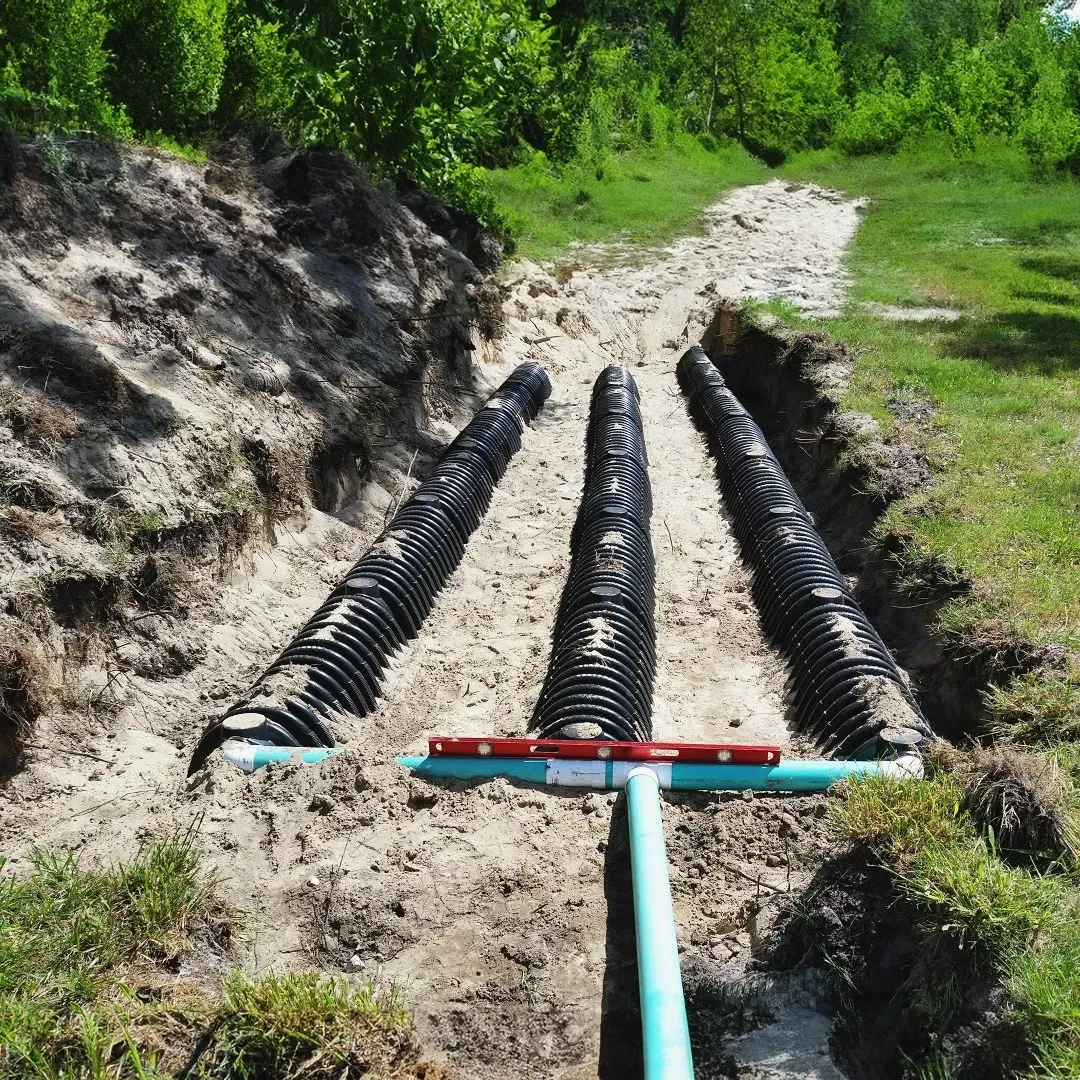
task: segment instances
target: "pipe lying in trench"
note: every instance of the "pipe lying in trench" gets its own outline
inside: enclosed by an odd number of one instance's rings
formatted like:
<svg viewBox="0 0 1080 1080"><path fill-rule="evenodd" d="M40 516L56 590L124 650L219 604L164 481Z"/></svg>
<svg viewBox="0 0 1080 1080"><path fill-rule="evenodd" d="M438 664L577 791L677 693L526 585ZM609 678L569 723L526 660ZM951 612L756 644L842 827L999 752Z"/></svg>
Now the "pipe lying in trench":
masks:
<svg viewBox="0 0 1080 1080"><path fill-rule="evenodd" d="M523 427L535 417L552 390L546 373L537 363L520 365L501 385L442 455L435 469L404 504L383 533L243 699L206 730L193 754L188 775L200 768L210 754L229 738L276 746L334 747L331 720L342 715L363 716L374 710L382 675L390 655L418 632L437 595L461 559L468 540L487 510L494 488L520 444Z"/></svg>
<svg viewBox="0 0 1080 1080"><path fill-rule="evenodd" d="M611 740L648 741L651 737L652 686L655 672L654 561L649 522L652 510L647 460L636 385L627 369L613 365L605 368L594 384L587 432L584 490L571 537L571 564L554 625L551 661L530 725L543 738L599 737Z"/></svg>
<svg viewBox="0 0 1080 1080"><path fill-rule="evenodd" d="M753 577L752 591L766 636L789 660L792 671L789 688L796 728L810 736L826 753L839 758L872 757L880 753L903 752L933 735L891 654L852 595L807 512L759 428L727 386L705 351L695 346L684 355L676 368L680 385L688 398L691 414L706 435L715 458L718 481L733 519L733 528Z"/></svg>
<svg viewBox="0 0 1080 1080"><path fill-rule="evenodd" d="M531 721L542 739L597 736L608 740L648 742L651 738L652 687L655 674L654 559L649 523L652 508L647 459L635 381L626 369L610 365L594 383L587 434L584 490L571 537L571 565L555 621L551 662ZM632 776L628 793L640 997L646 1080L692 1080L693 1069L673 917L656 774L631 762L567 760L516 761L534 782L603 784L608 770L618 765ZM458 758L458 770L494 765L505 776L506 762ZM431 775L421 763L413 763L420 773ZM428 759L426 763L440 766L444 759Z"/></svg>
<svg viewBox="0 0 1080 1080"><path fill-rule="evenodd" d="M625 783L627 803L640 1005L642 1019L643 1069L646 1080L693 1080L694 1073L677 940L657 772L650 766L638 764L628 772Z"/></svg>
<svg viewBox="0 0 1080 1080"><path fill-rule="evenodd" d="M661 789L680 791L717 791L818 792L853 777L886 776L895 779L920 778L923 764L917 754L909 753L892 760L820 760L784 759L775 765L688 763L649 763ZM537 785L612 790L623 789L631 772L646 763L635 761L606 761L547 758L456 757L448 756L400 756L396 762L424 778L466 781L499 778Z"/></svg>
<svg viewBox="0 0 1080 1080"><path fill-rule="evenodd" d="M467 781L499 777L530 784L607 790L625 788L627 798L645 1080L693 1080L694 1074L672 902L660 797L660 790L716 790L821 791L850 777L878 775L911 780L922 776L922 760L913 752L892 760L856 761L783 760L777 764L660 763L620 760L478 756L397 757L397 763L428 779Z"/></svg>

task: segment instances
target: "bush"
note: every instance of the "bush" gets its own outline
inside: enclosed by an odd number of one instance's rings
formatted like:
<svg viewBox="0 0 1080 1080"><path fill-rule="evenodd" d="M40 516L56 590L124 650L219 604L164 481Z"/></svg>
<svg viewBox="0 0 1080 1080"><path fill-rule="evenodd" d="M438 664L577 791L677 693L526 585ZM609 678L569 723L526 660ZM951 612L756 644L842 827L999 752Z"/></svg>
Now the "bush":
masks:
<svg viewBox="0 0 1080 1080"><path fill-rule="evenodd" d="M124 126L122 115L108 105L102 85L109 58L103 44L109 23L100 0L6 0L0 32L0 107L5 117L20 127L37 126L102 130Z"/></svg>
<svg viewBox="0 0 1080 1080"><path fill-rule="evenodd" d="M1080 148L1080 118L1067 107L1064 78L1059 70L1051 69L1045 73L1036 86L1030 105L1018 124L1017 134L1021 144L1037 168L1050 169L1068 161Z"/></svg>
<svg viewBox="0 0 1080 1080"><path fill-rule="evenodd" d="M188 136L204 132L216 107L225 67L225 29L227 0L114 0L112 27L105 41L116 57L109 78L111 97L125 106L136 128L143 132L161 131L171 135Z"/></svg>
<svg viewBox="0 0 1080 1080"><path fill-rule="evenodd" d="M288 112L295 93L300 67L299 58L286 42L279 24L266 22L243 11L235 3L230 7L226 28L228 55L214 124L220 131L243 130L261 131L289 128Z"/></svg>
<svg viewBox="0 0 1080 1080"><path fill-rule="evenodd" d="M844 153L854 155L895 151L908 134L924 127L927 110L933 98L933 93L928 76L922 76L912 92L906 91L903 76L896 64L889 64L880 89L858 92L850 110L836 126L835 145Z"/></svg>
<svg viewBox="0 0 1080 1080"><path fill-rule="evenodd" d="M951 56L934 82L933 125L950 135L957 149L971 149L985 135L1008 131L1006 82L998 66L978 47L967 49L957 42Z"/></svg>

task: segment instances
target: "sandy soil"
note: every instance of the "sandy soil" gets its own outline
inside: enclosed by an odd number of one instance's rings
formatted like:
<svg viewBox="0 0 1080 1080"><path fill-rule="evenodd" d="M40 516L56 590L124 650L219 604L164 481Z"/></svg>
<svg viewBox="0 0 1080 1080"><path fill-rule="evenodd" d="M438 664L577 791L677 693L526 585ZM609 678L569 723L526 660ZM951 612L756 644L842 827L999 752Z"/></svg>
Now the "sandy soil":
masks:
<svg viewBox="0 0 1080 1080"><path fill-rule="evenodd" d="M673 366L722 298L781 296L812 312L836 307L845 287L840 258L858 223L855 205L830 192L772 183L739 190L710 212L709 235L681 241L653 266L576 274L562 286L534 265L518 264L510 281L508 334L484 367L492 383L525 357L545 363L555 391L495 494L491 508L417 641L397 658L377 714L356 723L344 755L322 766L276 768L248 778L218 760L187 781L186 761L207 719L251 682L381 527L387 508L407 484L408 455L384 460L361 500L334 517L315 512L301 532L287 529L237 572L212 617L190 629L207 646L205 659L180 679L124 676L122 710L101 729L89 726L83 756L34 751L30 766L1 792L0 845L18 873L31 844L75 845L89 862L129 856L141 839L202 817L201 840L231 899L253 913L254 930L241 961L254 970L302 966L375 974L404 984L428 1051L472 1079L632 1077L638 1073L632 925L623 803L612 796L532 792L502 783L436 788L410 781L391 761L395 753L421 750L428 734L522 734L542 681L581 482L584 427L592 381L607 362L628 363L639 383L654 486L659 667L654 724L657 738L789 742L783 711L783 666L763 643L705 449L678 396ZM822 825L825 798L673 797L666 810L677 916L688 977L704 985L742 985L752 944L766 930L780 898L804 885L828 844ZM699 1075L831 1080L837 1074L824 1049L828 1028L810 991L765 1006L774 1021L738 1038L719 1039L707 1013L691 1015Z"/></svg>

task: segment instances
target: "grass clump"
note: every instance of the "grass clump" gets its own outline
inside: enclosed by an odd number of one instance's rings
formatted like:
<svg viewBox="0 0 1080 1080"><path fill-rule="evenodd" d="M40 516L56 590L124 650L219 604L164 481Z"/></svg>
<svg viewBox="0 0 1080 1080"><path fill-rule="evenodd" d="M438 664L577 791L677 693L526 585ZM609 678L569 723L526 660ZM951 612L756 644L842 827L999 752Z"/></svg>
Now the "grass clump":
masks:
<svg viewBox="0 0 1080 1080"><path fill-rule="evenodd" d="M933 783L905 784L883 776L869 776L851 785L845 798L833 805L834 822L843 837L868 846L880 857L900 865L909 863L928 845L953 844L973 840L975 835L971 820L958 812L963 793L962 782L954 774L944 774Z"/></svg>
<svg viewBox="0 0 1080 1080"><path fill-rule="evenodd" d="M71 853L34 852L32 873L26 881L6 880L0 889L0 1068L9 1078L79 1076L105 1077L114 1063L120 1076L124 1065L136 1075L147 1065L129 1035L140 1008L128 982L138 969L176 958L191 947L190 932L215 914L211 881L202 876L193 831L146 848L133 863L105 872L82 871Z"/></svg>
<svg viewBox="0 0 1080 1080"><path fill-rule="evenodd" d="M380 996L370 982L354 984L343 978L325 978L312 972L285 977L264 979L256 982L236 972L227 979L223 988L221 1025L217 1032L216 1062L209 1074L237 1080L257 1080L269 1076L293 1076L297 1068L309 1065L303 1075L338 1078L344 1075L358 1077L391 1075L410 1050L410 1020L398 991Z"/></svg>
<svg viewBox="0 0 1080 1080"><path fill-rule="evenodd" d="M33 723L45 708L50 689L47 668L29 636L9 621L0 626L0 766L8 757L14 757Z"/></svg>
<svg viewBox="0 0 1080 1080"><path fill-rule="evenodd" d="M855 843L888 872L889 895L881 901L888 914L887 936L910 935L914 943L904 972L888 974L899 981L894 1003L909 1044L901 1048L917 1076L1047 1078L1073 1076L1080 1053L1080 995L1075 988L1080 969L1080 934L1076 930L1080 899L1073 872L1078 802L1068 771L1054 755L1032 755L1014 749L961 753L944 749L932 756L928 778L920 783L871 777L851 782L843 799L834 803L833 822L841 838ZM974 1039L960 1035L965 1029L979 1032ZM875 978L852 970L848 978ZM994 1047L1009 1046L1004 1057Z"/></svg>
<svg viewBox="0 0 1080 1080"><path fill-rule="evenodd" d="M11 386L0 386L0 414L10 425L14 434L31 444L51 452L78 430L78 422L73 410L61 402L36 393L30 389Z"/></svg>
<svg viewBox="0 0 1080 1080"><path fill-rule="evenodd" d="M964 777L964 806L983 830L993 837L1002 853L1013 857L1039 861L1059 861L1066 867L1074 866L1080 846L1080 835L1074 810L1075 794L1066 774L1054 756L1033 754L1004 746L998 748L974 751Z"/></svg>
<svg viewBox="0 0 1080 1080"><path fill-rule="evenodd" d="M1080 677L1076 671L1057 672L1036 671L1025 674L1004 685L991 688L986 699L991 734L1033 744L1052 745L1062 740L1074 741L1080 737Z"/></svg>
<svg viewBox="0 0 1080 1080"><path fill-rule="evenodd" d="M302 972L253 979L237 971L225 973L219 993L207 993L202 984L171 973L181 956L199 949L203 968L223 965L233 917L216 896L215 879L202 868L194 826L183 834L150 844L133 861L102 872L82 869L70 853L35 851L27 878L0 880L0 1075L7 1080L159 1080L180 1075L238 1080L301 1076L315 1080L367 1077L376 1080L419 1074L410 1021L398 992L378 993L372 984Z"/></svg>
<svg viewBox="0 0 1080 1080"><path fill-rule="evenodd" d="M973 957L983 954L989 963L1008 951L1034 945L1056 917L1057 907L1064 895L1063 881L1059 878L1032 873L1004 864L988 837L965 843L938 842L926 846L902 871L900 879L903 894L922 911L920 931L926 942L937 952L948 954L965 950Z"/></svg>
<svg viewBox="0 0 1080 1080"><path fill-rule="evenodd" d="M1026 1025L1025 1031L1034 1062L1030 1075L1048 1080L1067 1080L1080 1074L1080 932L1075 921L1068 923L1062 918L1040 949L1023 951L1012 957L1006 967L1005 988ZM1075 919L1077 912L1068 912Z"/></svg>

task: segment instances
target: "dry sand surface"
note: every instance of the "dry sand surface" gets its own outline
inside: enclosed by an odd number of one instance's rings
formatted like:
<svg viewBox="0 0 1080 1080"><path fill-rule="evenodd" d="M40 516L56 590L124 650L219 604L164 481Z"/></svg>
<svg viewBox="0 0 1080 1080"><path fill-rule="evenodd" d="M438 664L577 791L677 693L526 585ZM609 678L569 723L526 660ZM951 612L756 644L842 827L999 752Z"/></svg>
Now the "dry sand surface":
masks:
<svg viewBox="0 0 1080 1080"><path fill-rule="evenodd" d="M632 927L623 806L613 795L525 791L502 782L438 788L411 781L392 763L394 753L420 751L428 734L523 734L544 674L551 626L568 563L568 539L580 492L584 428L591 385L604 364L627 363L639 384L654 490L653 540L657 555L658 667L654 723L656 738L787 743L781 663L764 644L703 444L687 415L674 378L675 361L698 337L719 298L780 296L812 312L833 309L843 296L842 254L857 225L857 207L831 192L772 183L739 190L710 212L708 235L679 241L660 261L642 268L576 273L564 285L526 263L513 268L505 340L483 367L492 385L522 359L541 361L555 390L496 492L491 508L417 641L396 658L378 713L354 724L344 755L319 767L277 767L247 778L219 759L187 781L187 759L207 719L252 682L380 529L388 507L408 483L406 457L385 459L361 501L334 518L317 513L239 568L212 620L191 629L208 644L205 662L177 680L125 679L126 704L116 717L86 733L85 757L38 752L1 795L0 846L18 872L30 844L76 845L87 863L128 857L143 839L203 816L200 839L230 898L251 912L254 929L240 962L257 971L303 966L377 975L403 983L428 1052L473 1079L632 1077L638 1072ZM829 843L821 825L826 797L751 799L705 795L670 799L665 811L680 939L687 973L705 987L743 978L752 943L767 927L778 898L804 884ZM774 1022L735 1039L714 1038L704 1012L692 1015L699 1076L824 1079L838 1075L824 1048L829 1024L815 1010L812 988L789 987L771 999Z"/></svg>

